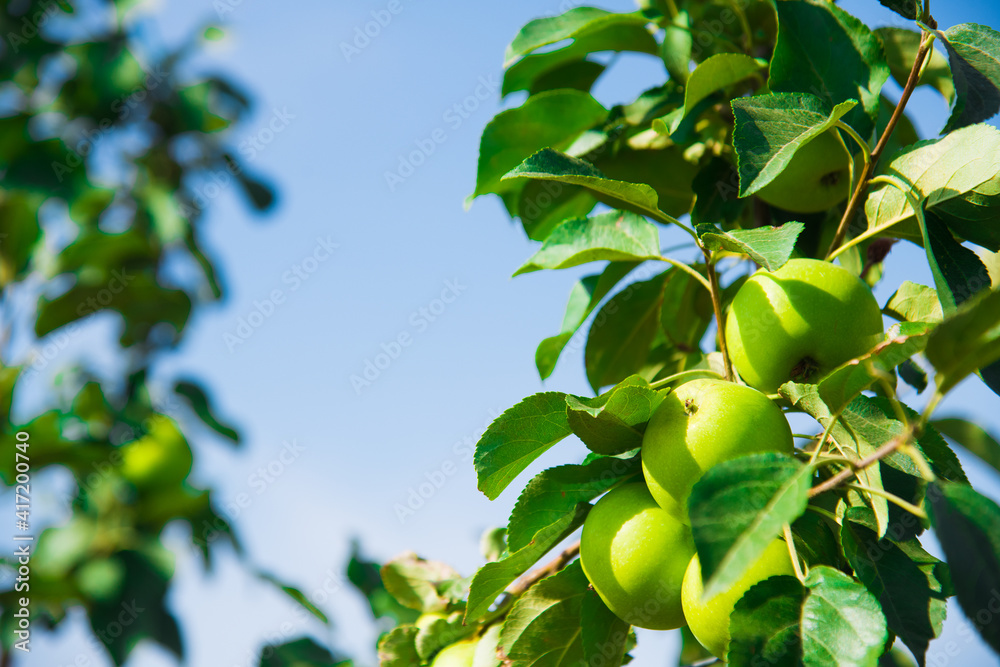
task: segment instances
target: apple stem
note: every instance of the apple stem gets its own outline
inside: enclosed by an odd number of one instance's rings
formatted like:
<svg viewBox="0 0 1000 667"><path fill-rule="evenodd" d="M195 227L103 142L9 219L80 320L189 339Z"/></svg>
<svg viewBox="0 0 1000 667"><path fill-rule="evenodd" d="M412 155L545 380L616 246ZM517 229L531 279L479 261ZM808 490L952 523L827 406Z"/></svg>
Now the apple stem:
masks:
<svg viewBox="0 0 1000 667"><path fill-rule="evenodd" d="M805 575L803 571L798 557L796 548L794 544L794 539L791 530L790 525L786 523L783 527L783 532L789 555L791 560L795 575L801 582L805 583Z"/></svg>
<svg viewBox="0 0 1000 667"><path fill-rule="evenodd" d="M909 427L905 432L894 438L861 461L851 462L850 467L845 469L818 485L810 489L807 495L811 498L835 488L852 477L896 451L908 445L910 439L916 437L923 426L923 420Z"/></svg>
<svg viewBox="0 0 1000 667"><path fill-rule="evenodd" d="M860 484L848 483L846 487L863 493L867 493L882 497L925 521L928 517L925 511L921 508L906 501L892 493Z"/></svg>
<svg viewBox="0 0 1000 667"><path fill-rule="evenodd" d="M895 128L903 114L906 106L919 80L923 64L931 49L934 38L933 33L925 31L908 78L896 107L875 148L871 151L871 156L856 186L827 253L827 260L831 259L843 240L856 209L868 188L870 179L882 155ZM934 26L932 18L928 16L928 25Z"/></svg>
<svg viewBox="0 0 1000 667"><path fill-rule="evenodd" d="M725 377L726 381L734 381L732 364L728 352L725 339L724 318L721 301L721 292L715 265L710 254L706 249L702 248L705 255L707 272L714 312L717 324L717 337L719 350L723 356Z"/></svg>

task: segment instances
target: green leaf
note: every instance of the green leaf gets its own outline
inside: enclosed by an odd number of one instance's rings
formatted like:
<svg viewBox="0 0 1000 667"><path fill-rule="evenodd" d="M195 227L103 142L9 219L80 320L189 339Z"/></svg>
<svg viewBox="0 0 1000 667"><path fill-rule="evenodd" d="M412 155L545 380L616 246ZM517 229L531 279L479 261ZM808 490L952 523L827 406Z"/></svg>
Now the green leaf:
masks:
<svg viewBox="0 0 1000 667"><path fill-rule="evenodd" d="M939 432L985 462L1000 473L1000 443L991 434L981 427L967 420L956 418L944 418L931 421L931 426Z"/></svg>
<svg viewBox="0 0 1000 667"><path fill-rule="evenodd" d="M640 13L619 14L592 7L576 7L558 16L536 19L525 25L506 49L504 67L509 67L517 60L542 47L568 39L577 39L605 30L610 26L630 25L644 28L650 21Z"/></svg>
<svg viewBox="0 0 1000 667"><path fill-rule="evenodd" d="M0 219L4 219L4 231L0 236L0 284L7 284L19 278L29 267L37 243L41 238L41 228L38 221L39 197L31 195L6 191L0 203Z"/></svg>
<svg viewBox="0 0 1000 667"><path fill-rule="evenodd" d="M882 652L888 636L885 620L878 603L862 584L847 575L827 566L811 568L805 582L810 594L801 607L801 638L804 664L817 667L874 666Z"/></svg>
<svg viewBox="0 0 1000 667"><path fill-rule="evenodd" d="M650 388L646 380L637 376L631 376L600 396L591 399L569 395L566 399L569 426L591 451L607 455L619 454L641 446L645 425L664 398L664 394Z"/></svg>
<svg viewBox="0 0 1000 667"><path fill-rule="evenodd" d="M124 323L124 328L119 341L124 348L147 340L156 325L162 323L169 325L178 336L185 327L192 309L191 298L182 290L162 287L151 273L128 274L129 282L109 302L107 296L108 290L105 282L95 283L79 281L67 291L51 300L45 297L39 298L35 332L36 336L42 337L67 324L77 321L90 314L104 310L114 310L120 314ZM88 304L97 305L95 309Z"/></svg>
<svg viewBox="0 0 1000 667"><path fill-rule="evenodd" d="M665 26L663 40L660 46L660 54L671 80L684 84L688 79L691 73L689 67L692 57L693 39L690 16L687 10L679 9L669 25Z"/></svg>
<svg viewBox="0 0 1000 667"><path fill-rule="evenodd" d="M738 198L739 187L739 174L734 165L724 158L714 157L696 176L692 185L696 198L691 214L691 219L696 225L722 223L731 224L738 220L745 203Z"/></svg>
<svg viewBox="0 0 1000 667"><path fill-rule="evenodd" d="M633 262L610 262L602 273L583 277L572 289L563 320L561 331L558 335L543 340L536 349L535 360L540 377L544 380L551 375L563 350L590 314L615 286L621 280L639 264Z"/></svg>
<svg viewBox="0 0 1000 667"><path fill-rule="evenodd" d="M858 103L853 100L844 101L833 107L815 95L803 94L773 94L733 99L731 103L735 118L733 143L738 159L739 183L739 197L746 197L762 189L777 177L789 164L797 151L812 140L828 131Z"/></svg>
<svg viewBox="0 0 1000 667"><path fill-rule="evenodd" d="M920 5L918 0L879 0L880 4L890 9L906 19L915 20L919 17ZM910 60L912 65L913 59Z"/></svg>
<svg viewBox="0 0 1000 667"><path fill-rule="evenodd" d="M497 654L502 627L502 623L494 623L488 627L480 638L476 648L473 661L470 667L502 667L501 661Z"/></svg>
<svg viewBox="0 0 1000 667"><path fill-rule="evenodd" d="M270 583L278 588L322 623L328 626L330 622L327 616L309 600L307 596L298 589L283 582L273 575L265 572L259 572L258 575L261 579Z"/></svg>
<svg viewBox="0 0 1000 667"><path fill-rule="evenodd" d="M814 512L806 511L791 525L794 545L798 554L810 567L821 564L839 568L842 562L839 541L835 536L827 519Z"/></svg>
<svg viewBox="0 0 1000 667"><path fill-rule="evenodd" d="M277 198L277 194L271 185L248 174L245 170L241 170L236 175L237 181L253 207L258 211L266 211L272 208Z"/></svg>
<svg viewBox="0 0 1000 667"><path fill-rule="evenodd" d="M267 645L262 649L259 667L334 667L338 666L349 667L352 663L336 657L326 648L320 645L311 638L304 637L278 645Z"/></svg>
<svg viewBox="0 0 1000 667"><path fill-rule="evenodd" d="M409 551L393 559L382 566L380 574L386 590L404 606L423 612L442 611L452 602L457 601L455 583L460 581L461 577L456 571L446 564L421 558Z"/></svg>
<svg viewBox="0 0 1000 667"><path fill-rule="evenodd" d="M500 647L511 667L532 667L540 664L540 658L544 658L544 664L554 667L577 667L585 659L581 634L581 621L584 599L588 592L589 583L577 559L561 571L541 581L528 590L514 605L505 620L500 641Z"/></svg>
<svg viewBox="0 0 1000 667"><path fill-rule="evenodd" d="M503 527L496 527L485 530L480 539L480 551L484 559L488 562L499 560L507 549L507 529Z"/></svg>
<svg viewBox="0 0 1000 667"><path fill-rule="evenodd" d="M581 66L598 64L585 59L591 54L605 52L633 52L655 55L658 50L657 42L645 25L630 21L617 22L609 21L601 24L600 29L575 37L570 45L555 50L527 55L506 70L501 89L501 96L506 96L516 91L529 90L533 96L547 86L560 89L575 87L583 90L578 73ZM567 69L577 67L577 75L567 78Z"/></svg>
<svg viewBox="0 0 1000 667"><path fill-rule="evenodd" d="M943 222L930 211L925 211L925 221L921 226L926 254L943 310L946 315L952 314L957 306L984 288L989 288L990 284L989 274L981 259L975 252L956 241Z"/></svg>
<svg viewBox="0 0 1000 667"><path fill-rule="evenodd" d="M897 371L900 378L907 384L916 389L918 393L922 393L928 386L928 377L926 372L916 363L911 359L905 361L897 367Z"/></svg>
<svg viewBox="0 0 1000 667"><path fill-rule="evenodd" d="M993 180L1000 171L1000 131L989 125L980 124L959 129L938 139L919 142L896 154L884 172L896 176L905 184L912 186L918 199L922 201L926 210L936 211L944 205L943 215L947 215L947 204L957 199L970 196L976 189ZM869 229L892 225L890 233L894 235L912 226L913 211L905 195L895 187L887 184L879 184L871 191L865 205ZM906 234L915 234L920 232L913 231Z"/></svg>
<svg viewBox="0 0 1000 667"><path fill-rule="evenodd" d="M555 228L532 258L514 273L515 276L543 269L563 269L594 261L628 261L637 262L660 257L658 231L654 224L637 214L621 211L611 211L590 217L567 220Z"/></svg>
<svg viewBox="0 0 1000 667"><path fill-rule="evenodd" d="M419 612L402 605L385 589L378 564L367 560L360 553L358 545L355 541L351 548L351 556L346 568L347 579L364 597L368 601L372 615L376 619L387 618L396 625L414 622L419 617Z"/></svg>
<svg viewBox="0 0 1000 667"><path fill-rule="evenodd" d="M832 3L816 0L777 3L779 31L770 67L769 89L774 92L798 92L816 94L830 107L852 99L860 101L862 106L845 115L844 120L866 139L871 135L878 112L880 93L890 74L879 39L859 20Z"/></svg>
<svg viewBox="0 0 1000 667"><path fill-rule="evenodd" d="M539 456L571 433L566 416L565 394L557 392L545 392L526 398L505 412L492 423L477 443L474 459L478 481L478 487L490 500L495 500L517 475Z"/></svg>
<svg viewBox="0 0 1000 667"><path fill-rule="evenodd" d="M943 319L943 315L940 302L935 289L908 281L904 281L890 298L882 313L900 321L913 322L939 323Z"/></svg>
<svg viewBox="0 0 1000 667"><path fill-rule="evenodd" d="M709 326L714 320L714 312L710 293L703 284L687 273L676 269L671 269L663 294L663 300L660 312L660 325L670 347L675 349L679 355L700 354L700 343ZM704 275L705 271L704 265L690 265L698 273ZM685 370L691 369L685 366Z"/></svg>
<svg viewBox="0 0 1000 667"><path fill-rule="evenodd" d="M588 381L596 393L602 387L614 384L642 370L659 331L664 290L668 280L672 280L674 275L683 272L671 269L649 280L631 284L613 297L599 310L590 329L585 351L585 362Z"/></svg>
<svg viewBox="0 0 1000 667"><path fill-rule="evenodd" d="M415 640L419 629L411 625L403 625L395 628L381 637L378 643L378 655L380 667L412 667L416 665L420 665L422 661L416 649Z"/></svg>
<svg viewBox="0 0 1000 667"><path fill-rule="evenodd" d="M694 540L706 583L704 596L710 597L733 586L744 572L746 567L755 562L767 547L781 532L784 524L794 522L805 510L814 471L812 467L803 465L790 456L777 453L766 453L742 457L719 464L707 471L694 486L689 499L689 516Z"/></svg>
<svg viewBox="0 0 1000 667"><path fill-rule="evenodd" d="M789 222L777 227L763 227L754 229L725 232L712 225L699 225L697 229L699 237L706 248L712 251L725 250L748 255L754 261L769 271L775 271L785 264L791 256L797 239L804 229L804 224L796 222Z"/></svg>
<svg viewBox="0 0 1000 667"><path fill-rule="evenodd" d="M987 291L966 301L934 330L928 340L925 355L937 372L935 379L939 392L947 392L968 375L978 369L1000 359L1000 292Z"/></svg>
<svg viewBox="0 0 1000 667"><path fill-rule="evenodd" d="M542 530L576 513L580 504L584 504L640 472L641 466L638 455L628 459L613 457L599 457L585 465L569 464L546 469L531 479L520 495L511 513L508 528L508 547L511 552L516 552L530 545L533 538Z"/></svg>
<svg viewBox="0 0 1000 667"><path fill-rule="evenodd" d="M485 128L481 139L476 188L473 197L489 193L503 194L512 190L514 184L501 182L502 177L534 153L545 147L566 148L582 133L603 121L608 111L587 93L570 90L556 90L530 97L519 107L503 111L495 116Z"/></svg>
<svg viewBox="0 0 1000 667"><path fill-rule="evenodd" d="M475 625L466 626L463 621L464 614L460 612L454 612L443 618L432 618L428 623L418 625L419 631L415 639L415 647L420 657L426 660L442 649L467 637L477 629Z"/></svg>
<svg viewBox="0 0 1000 667"><path fill-rule="evenodd" d="M866 442L862 449L869 454L906 432L905 425L897 419L892 406L888 399L880 397L859 396L852 401L840 416L844 427L834 426L833 436L839 443L853 448L859 440ZM940 436L933 428L928 428L914 444L928 461L935 475L947 480L968 484L965 474L957 457ZM895 451L882 461L900 471L916 477L921 475L908 456ZM911 421L918 418L916 411L903 407L906 414Z"/></svg>
<svg viewBox="0 0 1000 667"><path fill-rule="evenodd" d="M790 382L782 386L779 391L791 400L793 404L809 413L826 428L837 415L831 409L822 399L818 385L803 385ZM843 422L838 421L833 427L830 435L850 459L859 460L866 458L875 452L878 446L855 430L844 426L847 422L847 413L851 405L839 417ZM873 494L868 500L877 517L880 535L884 535L888 528L889 518L889 505L886 498ZM879 466L870 466L858 472L859 480L868 487L879 490L884 489ZM868 397L860 396L854 400L860 402Z"/></svg>
<svg viewBox="0 0 1000 667"><path fill-rule="evenodd" d="M608 667L620 667L626 651L630 625L619 618L608 608L595 591L591 589L585 592L582 603L580 628L585 665L600 665Z"/></svg>
<svg viewBox="0 0 1000 667"><path fill-rule="evenodd" d="M904 322L891 326L886 335L886 340L861 357L847 362L830 373L818 383L820 396L833 413L839 413L858 395L873 384L880 378L892 374L893 369L900 364L924 349L934 325L921 322Z"/></svg>
<svg viewBox="0 0 1000 667"><path fill-rule="evenodd" d="M758 583L749 589L736 604L730 619L730 642L727 657L728 663L736 667L765 664L771 667L799 667L801 654L800 615L807 591L794 576L775 576Z"/></svg>
<svg viewBox="0 0 1000 667"><path fill-rule="evenodd" d="M119 550L111 558L125 573L122 583L109 597L92 600L88 611L91 626L97 636L107 638L104 644L116 666L124 664L137 644L144 639L153 640L169 651L179 660L183 659L184 653L179 626L167 607L166 597L173 574L173 554L166 550L158 541L140 550ZM123 629L117 636L111 637L107 630L115 624Z"/></svg>
<svg viewBox="0 0 1000 667"><path fill-rule="evenodd" d="M697 170L697 165L689 161L681 147L677 145L657 147L654 140L652 148L639 148L621 147L613 152L595 155L594 164L607 178L623 182L648 185L655 191L658 210L673 216L682 216L690 211L693 199L693 183ZM598 194L597 198L608 206L622 208L618 204L624 201L614 194ZM650 215L664 223L664 217L655 211L640 210L633 203L625 207Z"/></svg>
<svg viewBox="0 0 1000 667"><path fill-rule="evenodd" d="M200 386L190 381L179 381L174 384L174 392L186 399L188 403L197 416L208 426L220 434L238 444L240 440L240 436L237 430L220 421L216 416L208 396Z"/></svg>
<svg viewBox="0 0 1000 667"><path fill-rule="evenodd" d="M934 31L943 43L948 53L956 94L954 107L943 133L991 119L1000 109L1000 33L987 26L968 23L954 26L943 32Z"/></svg>
<svg viewBox="0 0 1000 667"><path fill-rule="evenodd" d="M608 205L621 204L621 207L664 221L664 215L658 207L658 196L656 190L649 185L642 183L631 183L608 178L589 162L565 154L551 148L545 148L524 160L521 164L502 177L504 181L527 178L552 181L585 187L597 194L609 197Z"/></svg>
<svg viewBox="0 0 1000 667"><path fill-rule="evenodd" d="M865 511L858 508L849 508L843 520L841 534L845 555L860 580L879 602L887 620L888 629L900 638L918 659L920 666L925 664L924 658L930 641L940 635L945 618L947 592L937 576L947 577L947 573L935 575L946 566L927 554L921 561L916 561L905 551L888 538L879 540L869 520L861 520ZM922 551L915 541L910 548L918 553Z"/></svg>
<svg viewBox="0 0 1000 667"><path fill-rule="evenodd" d="M997 593L1000 589L1000 507L994 502L978 493L969 486L949 483L932 483L927 490L931 521L950 567L953 583L960 605L980 634L996 652L1000 652L1000 613L995 612Z"/></svg>
<svg viewBox="0 0 1000 667"><path fill-rule="evenodd" d="M699 104L714 92L728 87L753 75L766 66L766 62L743 54L721 53L709 57L697 66L686 81L684 103L677 113L671 115L666 134L672 134L677 131L684 119L694 113Z"/></svg>
<svg viewBox="0 0 1000 667"><path fill-rule="evenodd" d="M886 58L892 77L901 88L905 86L920 46L921 32L895 27L883 27L875 30L875 34L882 42ZM917 86L927 85L936 89L949 104L955 98L955 89L947 59L937 49L932 49L929 62L925 64L918 80ZM907 0L915 4L916 0Z"/></svg>
<svg viewBox="0 0 1000 667"><path fill-rule="evenodd" d="M994 223L1000 213L1000 175L977 186L962 196L947 200L935 207L935 214L942 219L956 236L986 248L993 252L1000 251L1000 228Z"/></svg>
<svg viewBox="0 0 1000 667"><path fill-rule="evenodd" d="M529 543L500 561L488 563L481 567L473 577L469 593L465 621L471 623L483 617L500 594L512 583L529 569L544 555L580 527L591 507L589 504L582 503L577 505L573 514L562 516L550 524L538 530Z"/></svg>
<svg viewBox="0 0 1000 667"><path fill-rule="evenodd" d="M544 73L533 80L528 91L529 96L550 90L565 89L571 89L589 92L600 77L607 69L606 65L589 60L579 60L566 63Z"/></svg>

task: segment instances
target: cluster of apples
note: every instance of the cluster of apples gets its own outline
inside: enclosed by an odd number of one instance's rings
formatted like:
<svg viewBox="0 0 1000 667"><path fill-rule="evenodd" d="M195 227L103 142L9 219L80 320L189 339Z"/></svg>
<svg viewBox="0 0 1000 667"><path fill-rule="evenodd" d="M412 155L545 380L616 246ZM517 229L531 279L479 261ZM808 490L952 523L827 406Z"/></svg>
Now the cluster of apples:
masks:
<svg viewBox="0 0 1000 667"><path fill-rule="evenodd" d="M848 271L830 263L808 259L792 259L775 272L757 271L738 291L726 320L725 337L732 361L747 385L712 379L692 380L669 392L647 425L641 448L643 481L618 486L601 498L585 520L581 542L581 564L591 584L610 609L623 620L637 627L663 630L688 625L695 637L714 655L724 660L730 639L729 618L738 600L755 584L772 576L794 574L788 544L777 538L731 589L704 600L701 569L692 539L687 504L692 488L706 470L724 461L753 453L794 451L793 436L784 414L767 395L789 380L813 383L838 365L864 354L884 339L881 312L868 286Z"/></svg>

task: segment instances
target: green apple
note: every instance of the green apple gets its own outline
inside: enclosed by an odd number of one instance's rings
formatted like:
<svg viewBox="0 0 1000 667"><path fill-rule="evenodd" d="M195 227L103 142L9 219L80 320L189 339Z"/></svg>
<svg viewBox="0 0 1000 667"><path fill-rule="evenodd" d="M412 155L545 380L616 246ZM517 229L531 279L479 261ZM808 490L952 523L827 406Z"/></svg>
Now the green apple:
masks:
<svg viewBox="0 0 1000 667"><path fill-rule="evenodd" d="M448 620L448 614L441 612L424 612L416 620L414 624L419 630L426 631L438 620Z"/></svg>
<svg viewBox="0 0 1000 667"><path fill-rule="evenodd" d="M743 385L714 379L699 379L682 384L666 396L648 423L641 447L642 468L649 491L662 508L683 523L688 524L687 502L692 488L705 471L719 463L752 453L773 452L792 453L794 444L790 428L781 410L761 392Z"/></svg>
<svg viewBox="0 0 1000 667"><path fill-rule="evenodd" d="M828 210L846 198L850 189L849 158L841 143L831 130L818 136L797 150L788 164L770 183L756 193L758 197L770 205L796 213L815 213Z"/></svg>
<svg viewBox="0 0 1000 667"><path fill-rule="evenodd" d="M707 600L703 599L703 583L699 559L696 555L692 558L684 576L682 590L683 611L690 630L702 645L718 658L725 659L730 639L729 621L736 604L752 586L773 576L784 575L795 575L786 543L780 539L776 539L768 546L760 557L729 590L722 592Z"/></svg>
<svg viewBox="0 0 1000 667"><path fill-rule="evenodd" d="M431 667L472 667L476 651L476 647L478 643L478 639L469 639L452 644L444 648L437 653L431 664Z"/></svg>
<svg viewBox="0 0 1000 667"><path fill-rule="evenodd" d="M882 317L879 307L868 285L848 271L831 263L810 259L793 259L774 272L758 271L740 288L731 305L725 327L725 340L732 361L745 381L763 392L772 393L789 380L802 383L816 382L836 367L869 351L884 339Z"/></svg>
<svg viewBox="0 0 1000 667"><path fill-rule="evenodd" d="M617 487L604 496L590 512L584 523L581 540L580 559L585 574L600 597L619 618L637 627L661 630L678 628L684 624L680 598L683 575L694 549L690 530L659 507L643 483L637 482Z"/></svg>
<svg viewBox="0 0 1000 667"><path fill-rule="evenodd" d="M160 416L155 419L144 436L121 447L121 474L138 488L145 490L160 489L178 484L186 478L191 471L193 461L191 449L174 422L168 418Z"/></svg>

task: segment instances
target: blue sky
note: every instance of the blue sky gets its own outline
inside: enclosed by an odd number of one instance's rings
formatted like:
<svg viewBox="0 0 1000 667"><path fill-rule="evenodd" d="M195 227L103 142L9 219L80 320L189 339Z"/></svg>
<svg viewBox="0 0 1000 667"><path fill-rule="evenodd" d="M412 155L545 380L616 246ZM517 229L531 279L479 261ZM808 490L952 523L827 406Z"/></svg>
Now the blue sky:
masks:
<svg viewBox="0 0 1000 667"><path fill-rule="evenodd" d="M541 384L533 364L535 345L558 330L569 289L583 271L546 272L509 278L534 249L493 199L482 199L464 211L463 200L473 189L480 131L499 108L498 92L504 48L523 22L570 7L565 0L454 3L376 0L285 4L245 0L175 0L146 6L158 19L152 38L174 44L197 25L225 20L228 38L210 46L199 64L231 73L254 93L257 110L233 135L252 169L273 179L280 193L278 208L268 217L252 216L232 188L224 188L211 206L205 242L213 249L229 288L229 300L197 316L185 345L162 365L162 377L193 373L207 380L222 413L242 426L248 442L242 453L200 437L195 479L216 485L256 563L298 585L336 619L332 632L301 616L294 606L236 566L235 556L224 554L215 573L204 575L179 526L170 529L169 542L181 550L172 605L183 620L190 665L254 666L262 638L281 640L311 632L354 655L371 658L376 632L358 595L338 585L353 536L378 560L410 549L471 574L480 563L478 540L483 529L504 524L518 492L512 488L492 503L476 490L471 447L494 415L542 388L587 394L581 349L570 349L548 382ZM594 90L605 104L628 100L665 76L656 59L625 56ZM89 643L80 618L39 646L28 664L63 666L85 655L96 666L107 662ZM997 398L972 379L947 399L938 414L967 414L998 431ZM935 4L934 12L941 26L970 21L1000 26L1000 9L985 0ZM945 638L932 645L932 653L955 641L963 665L995 664L996 660L960 626L961 612L953 605ZM931 285L922 250L899 245L887 261L886 284L909 279ZM919 91L910 104L922 134L934 136L948 113L936 93ZM670 664L663 652L676 650L674 634L642 632L635 666ZM847 0L841 5L875 27L898 22L873 0ZM997 477L966 457L966 469L977 488L1000 499ZM583 445L566 442L544 455L531 471L578 457ZM129 664L157 667L173 662L152 645L140 647ZM434 489L412 515L397 511L424 484ZM414 150L425 156L411 171L398 168ZM384 366L369 371L370 385L351 384L372 363ZM631 1L608 1L598 6L629 11ZM353 42L367 24L374 37ZM673 232L664 229L662 245L671 245Z"/></svg>

